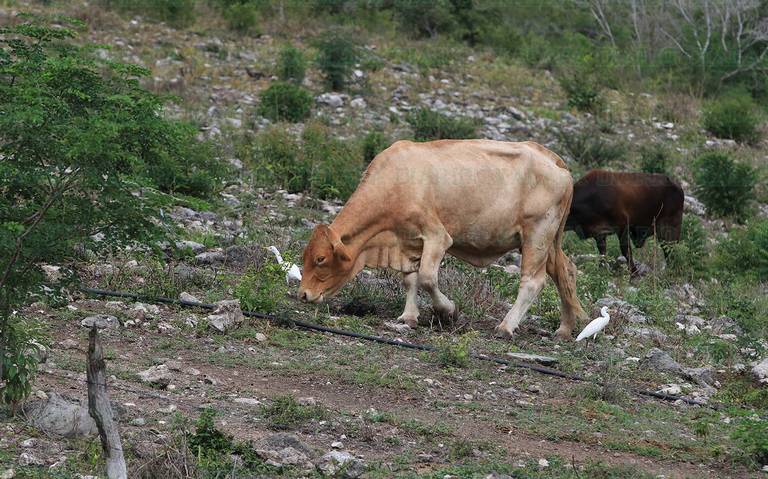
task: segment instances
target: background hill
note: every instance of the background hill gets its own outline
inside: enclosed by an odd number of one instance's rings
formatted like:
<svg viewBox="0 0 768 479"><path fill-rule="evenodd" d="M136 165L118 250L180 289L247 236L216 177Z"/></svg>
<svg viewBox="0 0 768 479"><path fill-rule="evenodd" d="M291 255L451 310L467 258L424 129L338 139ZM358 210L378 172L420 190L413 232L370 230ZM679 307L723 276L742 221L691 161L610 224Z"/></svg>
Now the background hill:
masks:
<svg viewBox="0 0 768 479"><path fill-rule="evenodd" d="M0 413L0 477L103 477L98 439L92 436L61 438L34 421L35 409L61 395L69 405L85 398L86 318L104 314L114 326L104 334L111 394L118 415L131 477L759 477L768 461L768 299L768 189L765 183L768 5L763 1L306 0L158 0L46 1L0 0L0 261L3 409ZM287 259L297 263L313 226L331 221L355 187L368 161L397 139L476 138L539 142L565 158L576 179L592 168L667 173L687 192L683 237L667 263L653 240L635 254L648 273L631 282L614 236L606 259L596 256L595 245L568 233L564 249L579 264L578 294L593 318L607 304L613 317L605 335L590 343L557 343L549 337L559 322L559 299L549 283L512 342L492 335L517 293L519 255L512 253L482 271L448 257L441 271L441 289L460 306L461 318L449 326L430 319L429 302L422 298L423 325L410 332L392 324L403 306L399 277L386 271L365 273L322 307L301 305L266 247L275 244ZM242 307L364 333L438 345L439 353L419 353L244 319L221 329L207 312L83 295L75 287L79 284L176 299L184 293L208 304L236 298ZM500 356L519 351L555 357L557 368L592 380L575 382L469 360L469 351ZM681 395L719 409L636 396L632 387Z"/></svg>

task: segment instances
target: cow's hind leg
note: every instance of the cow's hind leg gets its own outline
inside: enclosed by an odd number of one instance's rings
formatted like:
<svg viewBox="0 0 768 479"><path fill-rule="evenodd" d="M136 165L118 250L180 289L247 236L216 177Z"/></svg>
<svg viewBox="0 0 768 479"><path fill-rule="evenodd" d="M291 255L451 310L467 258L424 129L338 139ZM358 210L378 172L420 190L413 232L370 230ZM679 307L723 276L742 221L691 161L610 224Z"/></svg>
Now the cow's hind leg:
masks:
<svg viewBox="0 0 768 479"><path fill-rule="evenodd" d="M440 265L445 253L452 244L452 240L446 231L424 238L424 240L418 275L418 286L422 288L430 295L435 313L442 318L447 319L456 316L456 308L453 302L446 297L438 288L438 273Z"/></svg>
<svg viewBox="0 0 768 479"><path fill-rule="evenodd" d="M403 274L403 284L406 290L406 301L403 314L397 319L411 327L415 328L418 321L419 312L417 299L418 285L418 272L413 272Z"/></svg>
<svg viewBox="0 0 768 479"><path fill-rule="evenodd" d="M548 253L548 248L545 243L537 241L526 241L522 248L521 282L515 303L502 322L497 326L496 330L500 335L510 337L512 336L546 282L546 264Z"/></svg>
<svg viewBox="0 0 768 479"><path fill-rule="evenodd" d="M576 267L564 253L557 243L550 250L547 260L546 269L548 274L552 279L556 286L560 297L561 307L561 320L560 325L555 334L559 339L570 339L574 328L578 320L586 319L586 315L576 294L576 278L577 272Z"/></svg>

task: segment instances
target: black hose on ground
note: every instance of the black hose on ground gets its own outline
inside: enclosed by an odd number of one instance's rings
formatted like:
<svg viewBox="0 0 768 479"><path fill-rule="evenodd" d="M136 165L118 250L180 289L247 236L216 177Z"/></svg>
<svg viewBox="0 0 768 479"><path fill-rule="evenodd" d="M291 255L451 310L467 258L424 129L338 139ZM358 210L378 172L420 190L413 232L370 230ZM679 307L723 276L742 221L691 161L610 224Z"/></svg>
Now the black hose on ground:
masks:
<svg viewBox="0 0 768 479"><path fill-rule="evenodd" d="M324 326L299 320L294 320L274 315L250 311L243 311L244 316L267 320L279 324L293 325L307 330L327 333L395 346L408 349L433 352L438 350L434 346L394 340L378 336L368 335ZM85 293L98 296L118 297L144 301L150 303L159 303L212 310L216 309L216 305L161 297L149 297L133 293L118 291L114 291L83 287L79 289ZM527 369L543 374L575 381L590 381L583 376L566 373L549 367L516 360L510 360L482 354L470 353L472 358L511 367ZM718 407L680 396L661 393L652 391L630 388L631 391L639 395L670 401L681 401L688 404L718 409Z"/></svg>

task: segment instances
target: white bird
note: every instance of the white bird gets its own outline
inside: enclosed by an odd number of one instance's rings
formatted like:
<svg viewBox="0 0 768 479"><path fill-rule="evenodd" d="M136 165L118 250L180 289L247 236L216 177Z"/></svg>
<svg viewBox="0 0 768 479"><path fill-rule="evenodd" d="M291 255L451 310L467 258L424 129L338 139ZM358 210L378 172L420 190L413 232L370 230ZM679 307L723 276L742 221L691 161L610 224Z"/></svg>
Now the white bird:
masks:
<svg viewBox="0 0 768 479"><path fill-rule="evenodd" d="M284 261L278 249L274 246L271 246L267 249L274 254L278 262L282 268L286 273L286 282L288 283L292 280L301 281L302 277L300 269L296 264L291 263Z"/></svg>
<svg viewBox="0 0 768 479"><path fill-rule="evenodd" d="M610 317L607 306L603 306L601 309L601 316L592 320L577 337L575 341L580 341L591 336L594 340L596 338L597 334L605 328L609 323Z"/></svg>

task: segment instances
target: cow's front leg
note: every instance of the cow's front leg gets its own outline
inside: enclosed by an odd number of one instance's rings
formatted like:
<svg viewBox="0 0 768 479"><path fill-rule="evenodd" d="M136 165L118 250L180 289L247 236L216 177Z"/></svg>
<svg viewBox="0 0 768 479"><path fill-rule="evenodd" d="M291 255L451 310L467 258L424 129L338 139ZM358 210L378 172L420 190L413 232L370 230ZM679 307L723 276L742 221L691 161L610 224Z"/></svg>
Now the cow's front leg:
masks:
<svg viewBox="0 0 768 479"><path fill-rule="evenodd" d="M454 303L445 296L438 288L438 275L440 264L445 253L452 243L451 237L446 232L432 238L425 238L424 241L418 276L418 285L422 288L430 295L435 313L442 318L448 319L454 317L457 311Z"/></svg>
<svg viewBox="0 0 768 479"><path fill-rule="evenodd" d="M418 285L418 272L413 272L403 274L403 284L406 290L406 301L403 314L398 319L398 321L402 322L413 328L417 327L419 312L417 299Z"/></svg>
<svg viewBox="0 0 768 479"><path fill-rule="evenodd" d="M600 234L594 237L595 240L598 251L598 252L601 256L605 256L606 254L607 247L606 245L606 241L607 235L603 234Z"/></svg>
<svg viewBox="0 0 768 479"><path fill-rule="evenodd" d="M631 278L632 277L636 277L638 274L638 270L632 256L630 241L630 237L629 228L625 226L619 233L620 248L622 255L626 258L628 265Z"/></svg>

